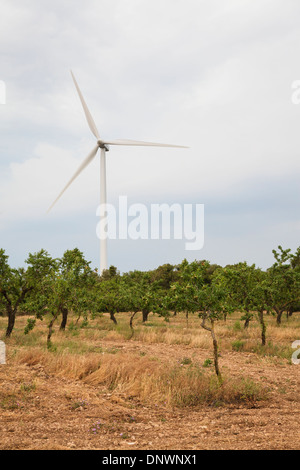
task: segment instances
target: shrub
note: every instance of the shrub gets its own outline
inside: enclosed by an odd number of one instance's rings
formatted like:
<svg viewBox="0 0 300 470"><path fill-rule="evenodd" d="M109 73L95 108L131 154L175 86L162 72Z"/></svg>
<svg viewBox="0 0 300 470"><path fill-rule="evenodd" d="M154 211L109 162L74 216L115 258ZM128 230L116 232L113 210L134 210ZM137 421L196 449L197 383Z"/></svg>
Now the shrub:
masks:
<svg viewBox="0 0 300 470"><path fill-rule="evenodd" d="M236 321L234 324L233 329L236 333L236 331L241 331L242 329L240 321Z"/></svg>
<svg viewBox="0 0 300 470"><path fill-rule="evenodd" d="M203 368L204 367L206 368L211 366L212 364L212 360L210 359L206 359L203 364Z"/></svg>
<svg viewBox="0 0 300 470"><path fill-rule="evenodd" d="M232 349L235 351L240 351L244 349L244 347L245 343L243 341L237 340L233 342L232 343Z"/></svg>

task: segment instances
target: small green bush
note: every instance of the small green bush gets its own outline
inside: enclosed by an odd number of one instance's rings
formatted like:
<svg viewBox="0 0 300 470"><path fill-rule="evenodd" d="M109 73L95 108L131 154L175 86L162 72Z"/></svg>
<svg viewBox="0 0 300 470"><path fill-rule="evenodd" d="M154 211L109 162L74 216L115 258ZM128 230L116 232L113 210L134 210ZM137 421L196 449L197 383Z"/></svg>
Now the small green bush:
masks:
<svg viewBox="0 0 300 470"><path fill-rule="evenodd" d="M186 357L182 359L181 362L182 365L188 365L192 363L192 360L190 358Z"/></svg>
<svg viewBox="0 0 300 470"><path fill-rule="evenodd" d="M242 327L240 321L236 321L234 324L233 329L235 331L241 331L242 329Z"/></svg>
<svg viewBox="0 0 300 470"><path fill-rule="evenodd" d="M203 368L204 367L206 368L211 366L212 364L212 360L210 359L206 359L203 364Z"/></svg>
<svg viewBox="0 0 300 470"><path fill-rule="evenodd" d="M240 351L244 349L244 347L245 343L243 341L237 340L232 343L232 349L235 351Z"/></svg>

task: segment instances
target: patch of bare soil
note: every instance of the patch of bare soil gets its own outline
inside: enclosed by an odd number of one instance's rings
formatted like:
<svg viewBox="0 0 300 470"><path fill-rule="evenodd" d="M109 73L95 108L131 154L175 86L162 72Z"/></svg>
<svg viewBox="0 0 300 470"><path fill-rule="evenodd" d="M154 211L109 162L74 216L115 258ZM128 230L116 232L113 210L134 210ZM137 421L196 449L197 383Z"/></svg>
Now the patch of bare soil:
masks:
<svg viewBox="0 0 300 470"><path fill-rule="evenodd" d="M11 363L0 366L0 450L11 450L82 449L113 450L185 450L290 449L300 449L300 434L299 423L300 413L299 378L300 366L290 365L287 361L264 358L248 353L223 352L219 362L223 373L232 376L246 376L270 388L269 399L250 406L228 406L173 409L154 403L147 405L116 393L110 393L106 390L88 385L81 381L73 381L52 375L41 365L30 366ZM133 342L110 343L113 347L131 351L135 350L169 363L191 358L203 362L207 357L207 351L180 345L148 344Z"/></svg>

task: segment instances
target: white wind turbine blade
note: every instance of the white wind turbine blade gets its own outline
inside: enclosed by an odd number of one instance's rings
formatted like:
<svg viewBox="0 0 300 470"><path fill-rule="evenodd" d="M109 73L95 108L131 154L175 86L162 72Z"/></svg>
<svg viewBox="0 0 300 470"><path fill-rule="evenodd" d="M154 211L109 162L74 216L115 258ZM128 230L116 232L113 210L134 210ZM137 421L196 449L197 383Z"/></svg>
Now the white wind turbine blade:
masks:
<svg viewBox="0 0 300 470"><path fill-rule="evenodd" d="M98 148L98 144L89 154L82 163L75 173L71 179L64 188L50 207L47 212L48 214L50 211L63 194L66 190L77 177L92 160L93 160L97 153L99 146Z"/></svg>
<svg viewBox="0 0 300 470"><path fill-rule="evenodd" d="M148 142L137 141L125 139L120 139L116 140L110 141L105 141L102 143L109 145L131 146L148 146L163 147L184 148L188 148L190 147L175 145L158 143Z"/></svg>
<svg viewBox="0 0 300 470"><path fill-rule="evenodd" d="M76 80L72 71L71 70L71 74L76 88L83 107L88 124L92 132L97 139L98 140L100 140L100 136L94 121L90 112L83 97Z"/></svg>

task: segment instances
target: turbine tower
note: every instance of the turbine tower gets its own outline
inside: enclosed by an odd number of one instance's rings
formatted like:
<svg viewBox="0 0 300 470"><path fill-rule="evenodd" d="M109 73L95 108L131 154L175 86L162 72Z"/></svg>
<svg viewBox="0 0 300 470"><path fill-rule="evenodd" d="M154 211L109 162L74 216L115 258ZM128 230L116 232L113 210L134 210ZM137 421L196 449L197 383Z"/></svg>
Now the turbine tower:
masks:
<svg viewBox="0 0 300 470"><path fill-rule="evenodd" d="M106 140L102 140L96 126L91 114L87 106L74 75L71 70L71 74L81 102L89 127L91 131L97 140L96 146L91 151L81 164L77 170L47 211L48 213L60 198L66 190L77 177L91 162L95 157L100 148L100 204L101 208L105 208L107 203L106 182L106 154L109 150L109 145L132 146L145 146L162 147L189 148L184 146L165 144L121 139L108 141ZM100 237L100 275L108 268L107 259L107 239ZM100 217L107 227L107 213L103 212Z"/></svg>

